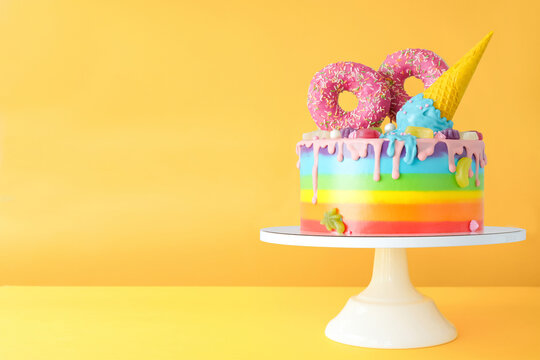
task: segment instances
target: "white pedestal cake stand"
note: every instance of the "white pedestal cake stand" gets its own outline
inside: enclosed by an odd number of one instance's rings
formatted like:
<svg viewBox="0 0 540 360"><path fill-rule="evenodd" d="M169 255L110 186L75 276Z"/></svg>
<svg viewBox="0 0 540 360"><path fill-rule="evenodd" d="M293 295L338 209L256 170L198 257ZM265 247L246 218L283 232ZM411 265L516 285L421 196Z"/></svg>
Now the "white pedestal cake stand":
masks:
<svg viewBox="0 0 540 360"><path fill-rule="evenodd" d="M456 328L439 312L433 300L419 293L412 285L409 277L406 248L439 247L495 244L515 242L525 240L526 233L524 229L503 227L485 227L484 232L480 234L425 236L342 236L308 235L300 233L299 226L286 226L261 229L260 238L263 242L286 245L345 248L376 248L372 278L367 288L359 294L350 298L343 310L327 325L326 336L332 340L345 344L373 348L414 348L438 345L451 341L457 337Z"/></svg>

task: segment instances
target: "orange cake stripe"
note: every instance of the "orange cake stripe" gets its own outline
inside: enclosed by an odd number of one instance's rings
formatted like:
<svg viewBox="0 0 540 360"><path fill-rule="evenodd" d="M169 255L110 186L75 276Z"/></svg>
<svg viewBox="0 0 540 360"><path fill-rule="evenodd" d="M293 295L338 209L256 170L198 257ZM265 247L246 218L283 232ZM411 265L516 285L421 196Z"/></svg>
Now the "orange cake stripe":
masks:
<svg viewBox="0 0 540 360"><path fill-rule="evenodd" d="M435 222L444 221L469 221L473 219L483 219L483 201L480 200L462 203L449 203L441 204L439 203L429 204L422 203L416 204L323 204L301 203L301 219L321 221L325 212L336 207L342 216L344 221L406 221L404 222L419 221Z"/></svg>

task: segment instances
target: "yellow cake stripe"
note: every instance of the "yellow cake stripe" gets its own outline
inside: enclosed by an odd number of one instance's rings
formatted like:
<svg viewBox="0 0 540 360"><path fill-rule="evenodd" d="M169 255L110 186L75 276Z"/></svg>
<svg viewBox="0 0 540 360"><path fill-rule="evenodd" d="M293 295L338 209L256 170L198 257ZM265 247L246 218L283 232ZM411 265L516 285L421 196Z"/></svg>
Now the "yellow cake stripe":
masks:
<svg viewBox="0 0 540 360"><path fill-rule="evenodd" d="M353 203L374 204L378 203L395 204L426 203L444 203L465 202L483 198L483 191L410 191L373 191L369 190L365 191L359 190L325 190L319 189L317 195L317 203L332 203L341 204ZM313 189L303 189L301 192L301 202L311 202L313 197Z"/></svg>

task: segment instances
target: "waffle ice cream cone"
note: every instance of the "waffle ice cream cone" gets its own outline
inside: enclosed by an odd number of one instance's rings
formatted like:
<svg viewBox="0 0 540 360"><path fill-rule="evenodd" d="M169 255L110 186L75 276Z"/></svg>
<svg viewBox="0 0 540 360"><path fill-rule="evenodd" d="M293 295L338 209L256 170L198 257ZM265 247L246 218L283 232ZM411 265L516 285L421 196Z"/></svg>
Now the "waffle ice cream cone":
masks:
<svg viewBox="0 0 540 360"><path fill-rule="evenodd" d="M452 120L455 112L463 96L481 58L494 32L490 32L472 49L456 63L438 78L424 93L424 98L429 98L434 100L434 106L441 111L441 117L445 117L448 120Z"/></svg>

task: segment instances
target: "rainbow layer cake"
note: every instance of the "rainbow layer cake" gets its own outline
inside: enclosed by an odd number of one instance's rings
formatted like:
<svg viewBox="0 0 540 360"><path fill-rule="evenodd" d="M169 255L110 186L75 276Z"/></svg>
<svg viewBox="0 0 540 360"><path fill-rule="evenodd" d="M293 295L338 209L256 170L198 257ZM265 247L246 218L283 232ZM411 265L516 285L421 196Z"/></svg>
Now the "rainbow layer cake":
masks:
<svg viewBox="0 0 540 360"><path fill-rule="evenodd" d="M479 131L459 131L454 128L454 114L492 34L489 34L454 65L450 69L436 53L422 49L406 49L388 56L378 71L357 63L343 62L329 65L314 76L309 89L308 107L319 129L305 134L296 147L299 157L301 212L301 231L305 233L342 235L447 234L481 232L484 226L483 211L484 169L486 164L483 137ZM412 75L424 81L425 91L411 98L403 89L404 80ZM358 106L354 111L346 112L337 104L339 95L343 91L353 92L358 97ZM391 120L382 130L379 125L387 116Z"/></svg>

